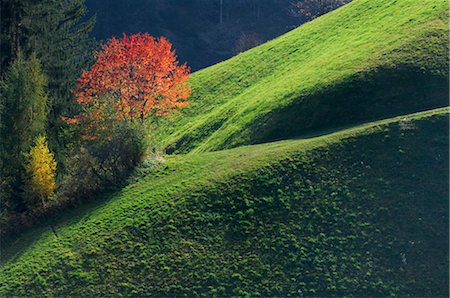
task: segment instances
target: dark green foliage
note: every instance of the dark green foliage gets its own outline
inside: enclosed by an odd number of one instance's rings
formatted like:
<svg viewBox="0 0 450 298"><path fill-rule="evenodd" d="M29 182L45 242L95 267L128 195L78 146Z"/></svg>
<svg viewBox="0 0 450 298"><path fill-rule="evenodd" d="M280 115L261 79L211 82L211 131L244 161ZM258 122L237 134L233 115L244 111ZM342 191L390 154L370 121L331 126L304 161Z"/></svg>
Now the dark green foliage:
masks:
<svg viewBox="0 0 450 298"><path fill-rule="evenodd" d="M0 49L0 66L1 74L3 75L7 68L9 64L17 54L17 47L18 39L17 37L19 28L18 25L19 14L20 10L18 9L19 3L17 0L0 0L0 36L1 40Z"/></svg>
<svg viewBox="0 0 450 298"><path fill-rule="evenodd" d="M91 58L94 41L87 37L94 23L94 19L82 20L86 11L83 0L58 1L52 0L1 0L0 5L1 16L0 20L1 46L0 52L1 60L2 92L0 106L4 106L0 116L0 180L1 224L5 224L5 220L26 211L23 202L23 152L27 152L36 135L47 132L51 151L55 152L61 174L63 173L65 148L69 140L63 132L64 126L61 116L71 114L70 106L72 97L71 91L82 68L87 66ZM46 77L41 74L41 68ZM38 63L37 58L43 63Z"/></svg>
<svg viewBox="0 0 450 298"><path fill-rule="evenodd" d="M1 206L4 212L23 208L21 198L22 186L24 170L24 154L28 152L38 135L45 134L46 121L49 108L49 100L46 92L47 78L42 74L41 65L38 59L33 57L29 60L25 60L20 57L12 63L1 82L0 89L0 102L3 107L0 119L1 119L0 137L1 142L0 147L0 158L1 160L0 177L2 181L2 197Z"/></svg>
<svg viewBox="0 0 450 298"><path fill-rule="evenodd" d="M49 100L46 92L47 82L47 78L43 75L40 61L35 56L28 60L20 58L11 65L1 83L1 91L0 95L4 107L2 115L2 140L12 139L3 143L5 145L14 146L23 150L28 150L37 136L45 131L46 118L48 110ZM10 150L16 153L21 150Z"/></svg>
<svg viewBox="0 0 450 298"><path fill-rule="evenodd" d="M86 8L83 0L58 1L44 0L26 9L27 16L23 21L29 35L28 46L30 50L35 51L43 63L45 73L49 75L49 91L54 100L52 106L49 122L50 141L58 151L62 150L69 140L64 139L61 129L65 125L60 116L71 116L74 110L71 92L83 68L87 68L92 60L95 43L88 35L94 25L94 18L82 21L86 13ZM62 152L58 152L60 160Z"/></svg>
<svg viewBox="0 0 450 298"><path fill-rule="evenodd" d="M144 126L139 123L121 123L98 138L94 140L82 142L73 149L67 162L67 169L63 179L59 195L67 199L80 201L92 199L94 195L98 195L101 191L114 189L121 185L130 172L142 159L145 153L147 146Z"/></svg>
<svg viewBox="0 0 450 298"><path fill-rule="evenodd" d="M20 252L3 267L0 274L0 291L1 295L90 296L247 296L448 296L448 144L448 108L378 122L307 140L286 141L211 153L174 157L162 166L151 166L139 180L112 197L109 202L82 215L65 216L56 228L57 237L52 231L37 230L32 233L43 233L32 249Z"/></svg>
<svg viewBox="0 0 450 298"><path fill-rule="evenodd" d="M88 66L92 58L94 42L88 35L94 24L94 19L83 20L86 10L83 0L56 1L52 0L2 0L1 4L2 12L1 26L2 36L2 45L1 52L3 69L20 54L25 57L29 57L33 52L41 60L43 70L49 80L48 88L52 102L48 121L50 145L57 151L57 158L62 160L63 150L68 141L62 133L63 122L60 118L61 115L71 115L71 102L72 96L71 92L82 69Z"/></svg>

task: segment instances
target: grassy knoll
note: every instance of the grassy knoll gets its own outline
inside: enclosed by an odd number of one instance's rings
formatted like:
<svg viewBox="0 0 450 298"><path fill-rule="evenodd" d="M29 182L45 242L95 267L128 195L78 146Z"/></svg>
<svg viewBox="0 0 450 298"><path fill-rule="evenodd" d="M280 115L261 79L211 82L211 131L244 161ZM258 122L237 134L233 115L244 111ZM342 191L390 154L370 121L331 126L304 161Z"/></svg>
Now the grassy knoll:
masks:
<svg viewBox="0 0 450 298"><path fill-rule="evenodd" d="M0 296L65 296L196 296L262 295L267 296L329 296L333 295L382 296L391 295L448 296L448 109L444 108L362 125L323 136L248 146L222 151L169 157L165 163L143 167L139 177L105 203L90 210L76 213L55 224L56 235L49 230L42 229L39 238L29 241L36 231L25 234L2 253L4 265L0 270Z"/></svg>
<svg viewBox="0 0 450 298"><path fill-rule="evenodd" d="M177 153L210 151L287 138L318 130L354 124L448 105L448 4L446 0L413 0L391 1L356 0L346 6L302 26L274 40L219 64L193 74L191 81L193 88L192 104L170 129L162 133L163 145L168 151Z"/></svg>

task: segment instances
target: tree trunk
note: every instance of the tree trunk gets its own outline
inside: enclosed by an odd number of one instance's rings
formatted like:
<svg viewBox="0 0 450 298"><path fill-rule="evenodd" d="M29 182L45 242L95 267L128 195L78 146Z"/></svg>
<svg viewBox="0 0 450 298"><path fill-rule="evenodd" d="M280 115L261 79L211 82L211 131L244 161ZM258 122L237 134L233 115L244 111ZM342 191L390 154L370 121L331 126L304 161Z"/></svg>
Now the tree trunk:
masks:
<svg viewBox="0 0 450 298"><path fill-rule="evenodd" d="M220 6L219 21L220 26L223 22L223 0L220 0Z"/></svg>

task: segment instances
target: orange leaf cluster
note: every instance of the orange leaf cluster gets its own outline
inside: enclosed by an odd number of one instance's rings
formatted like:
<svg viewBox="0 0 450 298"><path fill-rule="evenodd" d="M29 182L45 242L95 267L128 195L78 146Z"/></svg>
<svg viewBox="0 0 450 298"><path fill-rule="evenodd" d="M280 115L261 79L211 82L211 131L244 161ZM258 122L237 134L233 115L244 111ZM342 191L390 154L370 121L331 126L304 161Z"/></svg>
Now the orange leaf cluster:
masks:
<svg viewBox="0 0 450 298"><path fill-rule="evenodd" d="M100 117L105 117L105 113L113 111L116 120L144 120L151 116L165 116L169 114L175 109L188 105L187 99L190 94L190 87L186 82L189 75L189 69L185 64L179 65L174 51L170 42L163 37L156 39L146 33L144 34L139 33L128 36L125 33L121 39L113 37L105 44L97 55L97 61L89 71L83 71L75 90L76 101L83 106L85 113L65 120L70 124L82 122L92 126L101 121Z"/></svg>

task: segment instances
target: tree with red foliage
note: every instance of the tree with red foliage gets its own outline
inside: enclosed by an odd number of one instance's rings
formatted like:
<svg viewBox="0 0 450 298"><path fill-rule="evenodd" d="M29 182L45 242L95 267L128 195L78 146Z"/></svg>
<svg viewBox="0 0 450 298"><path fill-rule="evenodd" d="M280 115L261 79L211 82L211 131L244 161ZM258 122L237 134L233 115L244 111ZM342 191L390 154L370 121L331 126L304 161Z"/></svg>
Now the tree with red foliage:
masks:
<svg viewBox="0 0 450 298"><path fill-rule="evenodd" d="M75 123L83 124L85 131L93 127L104 124L106 118L116 121L132 121L137 120L142 122L150 117L168 116L173 110L189 105L187 99L190 94L190 87L186 82L189 75L189 69L185 64L179 65L174 51L170 42L163 37L156 39L146 33L144 34L139 33L128 36L125 33L121 39L111 38L97 54L97 61L89 71L84 71L79 79L74 92L77 101L83 108L83 112L73 118L66 118L66 122L70 124Z"/></svg>

